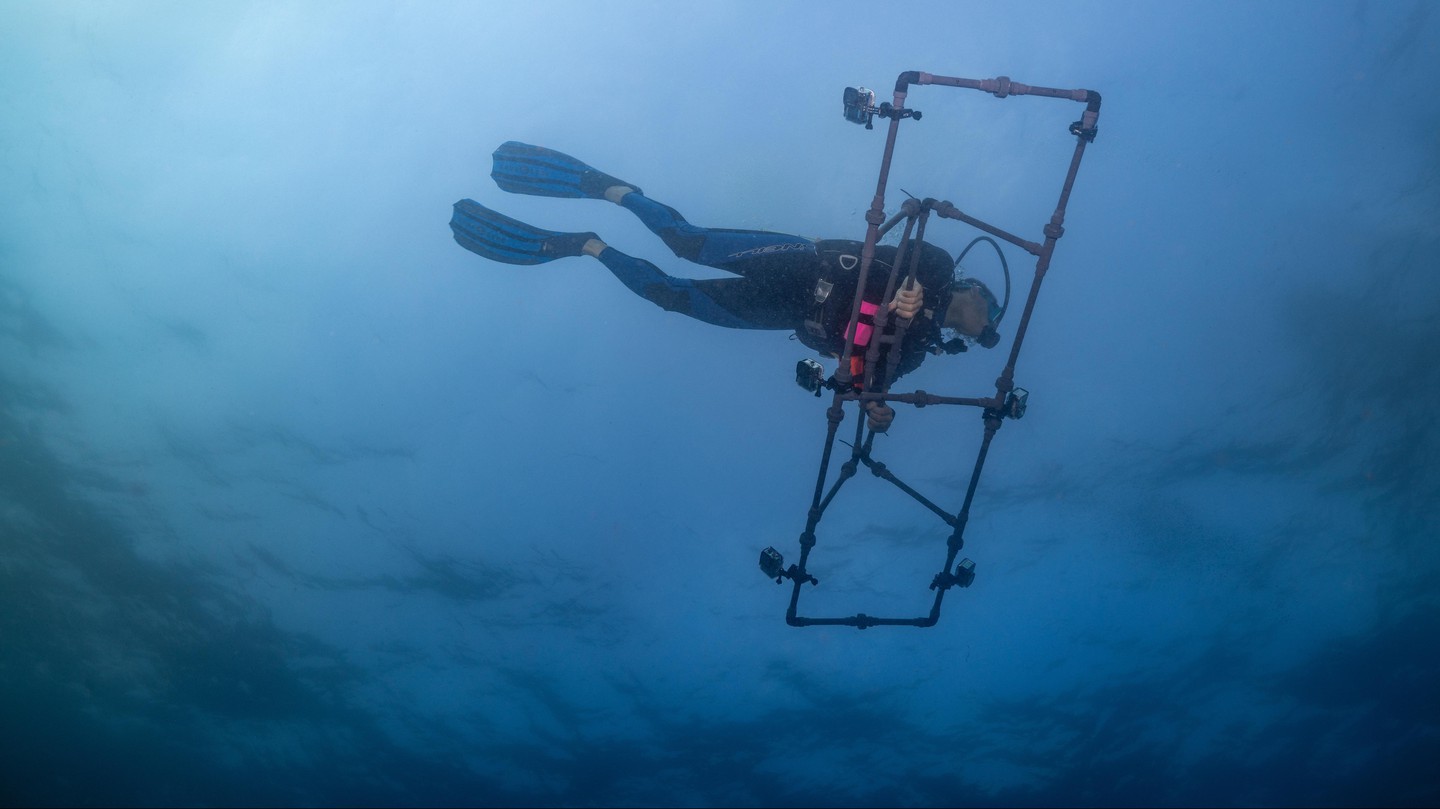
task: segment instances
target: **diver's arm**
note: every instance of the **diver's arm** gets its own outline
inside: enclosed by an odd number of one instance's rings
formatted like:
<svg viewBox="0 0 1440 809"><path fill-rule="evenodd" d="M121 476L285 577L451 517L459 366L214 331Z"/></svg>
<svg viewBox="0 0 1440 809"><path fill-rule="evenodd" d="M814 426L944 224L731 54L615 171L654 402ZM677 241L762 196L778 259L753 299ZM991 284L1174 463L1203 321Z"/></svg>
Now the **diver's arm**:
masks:
<svg viewBox="0 0 1440 809"><path fill-rule="evenodd" d="M899 361L893 382L920 367L929 352L926 347L927 342L922 335L917 334L914 339L907 339L900 349Z"/></svg>
<svg viewBox="0 0 1440 809"><path fill-rule="evenodd" d="M889 311L900 317L912 319L919 313L923 303L923 286L916 281L898 289L888 305ZM896 411L885 402L871 400L864 403L869 428L875 432L887 432L894 419ZM863 352L857 351L852 359L859 359L859 363L852 363L852 371L857 377L864 374ZM891 351L898 351L900 346L894 346Z"/></svg>

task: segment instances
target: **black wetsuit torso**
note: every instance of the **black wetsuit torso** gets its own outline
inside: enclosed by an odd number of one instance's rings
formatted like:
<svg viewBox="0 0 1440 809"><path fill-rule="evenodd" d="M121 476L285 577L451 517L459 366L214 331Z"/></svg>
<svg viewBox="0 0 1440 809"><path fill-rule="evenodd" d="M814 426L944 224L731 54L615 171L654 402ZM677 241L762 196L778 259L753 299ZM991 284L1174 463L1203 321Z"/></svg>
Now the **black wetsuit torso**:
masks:
<svg viewBox="0 0 1440 809"><path fill-rule="evenodd" d="M814 305L815 282L811 282L810 313L796 332L800 341L823 355L839 357L843 350L859 276L859 259L864 242L849 240L823 240L816 243L824 277L834 285L822 307ZM916 278L924 290L922 311L913 321L900 348L900 359L896 377L904 375L919 366L932 347L940 343L940 329L936 319L936 312L942 312L953 276L953 263L947 252L933 245L920 242L920 260L916 268ZM867 279L864 300L878 304L883 298L898 248L890 245L877 245ZM903 282L909 267L908 258L897 277L897 286ZM810 324L819 322L819 334Z"/></svg>

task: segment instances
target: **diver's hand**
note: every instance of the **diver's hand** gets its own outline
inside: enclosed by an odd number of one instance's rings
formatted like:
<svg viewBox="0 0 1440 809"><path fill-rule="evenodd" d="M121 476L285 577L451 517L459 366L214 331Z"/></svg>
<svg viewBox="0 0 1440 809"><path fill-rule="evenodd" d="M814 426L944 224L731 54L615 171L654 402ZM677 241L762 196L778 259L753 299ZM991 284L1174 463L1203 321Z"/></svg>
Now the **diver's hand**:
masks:
<svg viewBox="0 0 1440 809"><path fill-rule="evenodd" d="M895 416L895 411L884 402L869 399L864 406L868 416L867 421L870 429L875 432L885 433L891 425Z"/></svg>
<svg viewBox="0 0 1440 809"><path fill-rule="evenodd" d="M889 306L890 310L903 318L912 319L919 313L923 302L923 286L916 280L911 287L903 287L897 291Z"/></svg>

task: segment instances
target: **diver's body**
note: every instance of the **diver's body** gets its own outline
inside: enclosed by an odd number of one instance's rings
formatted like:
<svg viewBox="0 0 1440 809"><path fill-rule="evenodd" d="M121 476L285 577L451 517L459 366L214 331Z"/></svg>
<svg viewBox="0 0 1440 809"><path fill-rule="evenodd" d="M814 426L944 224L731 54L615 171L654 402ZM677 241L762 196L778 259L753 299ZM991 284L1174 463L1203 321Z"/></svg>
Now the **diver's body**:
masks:
<svg viewBox="0 0 1440 809"><path fill-rule="evenodd" d="M863 243L851 240L815 240L775 232L701 228L690 224L676 211L637 192L625 193L619 204L634 213L681 258L732 273L739 278L694 280L672 277L650 263L609 248L596 255L629 289L669 311L676 311L716 325L732 328L790 330L809 347L826 356L839 356L843 349L846 329L859 277L859 259ZM923 242L916 278L922 290L923 311L943 310L953 273L953 260L943 249ZM941 324L931 317L909 330L903 344L897 377L918 367L929 350L940 343ZM898 247L878 244L867 280L866 301L880 303ZM822 281L832 286L817 302L817 287Z"/></svg>
<svg viewBox="0 0 1440 809"><path fill-rule="evenodd" d="M607 199L632 212L680 258L735 274L736 278L694 280L669 276L652 263L618 251L591 233L554 233L516 222L466 199L456 203L452 226L458 243L475 253L506 263L532 264L580 254L597 257L630 290L661 307L723 328L792 330L802 342L823 355L839 357L844 349L859 272L860 241L816 240L775 232L703 228L690 224L677 211L645 196L640 190L558 152L511 142L496 150L494 178L505 190L540 195ZM997 315L994 298L981 284L968 280L963 289L955 288L953 259L942 249L921 241L915 288L898 288L889 309L913 321L900 348L896 378L917 368L928 353L954 349L959 340L944 341L943 328L974 338L982 337ZM881 304L897 247L878 244L868 277L857 344L868 342L870 318ZM893 410L881 402L867 402L872 428L883 431L893 418ZM858 379L864 349L857 349L852 364Z"/></svg>

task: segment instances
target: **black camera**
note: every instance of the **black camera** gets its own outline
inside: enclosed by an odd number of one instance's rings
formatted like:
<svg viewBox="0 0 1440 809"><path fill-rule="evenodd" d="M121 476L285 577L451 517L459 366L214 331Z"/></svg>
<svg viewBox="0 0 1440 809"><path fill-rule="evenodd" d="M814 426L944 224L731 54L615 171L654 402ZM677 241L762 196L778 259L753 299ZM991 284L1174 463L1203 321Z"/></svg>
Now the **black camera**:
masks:
<svg viewBox="0 0 1440 809"><path fill-rule="evenodd" d="M822 366L819 362L808 358L797 361L796 370L796 381L799 386L819 397L821 388L824 387L824 371Z"/></svg>
<svg viewBox="0 0 1440 809"><path fill-rule="evenodd" d="M964 558L957 564L954 575L957 585L963 588L967 588L973 583L975 576L975 563L968 558Z"/></svg>
<svg viewBox="0 0 1440 809"><path fill-rule="evenodd" d="M760 552L759 565L763 573L769 578L775 579L777 583L781 580L784 570L784 562L782 554L772 547L768 547Z"/></svg>
<svg viewBox="0 0 1440 809"><path fill-rule="evenodd" d="M861 87L846 87L843 94L844 112L844 118L854 123L864 125L867 129L873 128L872 119L877 110L875 106L875 93L867 88Z"/></svg>
<svg viewBox="0 0 1440 809"><path fill-rule="evenodd" d="M844 118L854 123L864 125L866 129L873 129L873 118L876 116L898 120L908 118L921 119L922 113L917 110L895 108L888 101L875 106L875 92L864 87L846 87L843 94Z"/></svg>
<svg viewBox="0 0 1440 809"><path fill-rule="evenodd" d="M1005 416L1018 420L1024 416L1028 407L1028 390L1017 387L1008 395L1004 405Z"/></svg>

